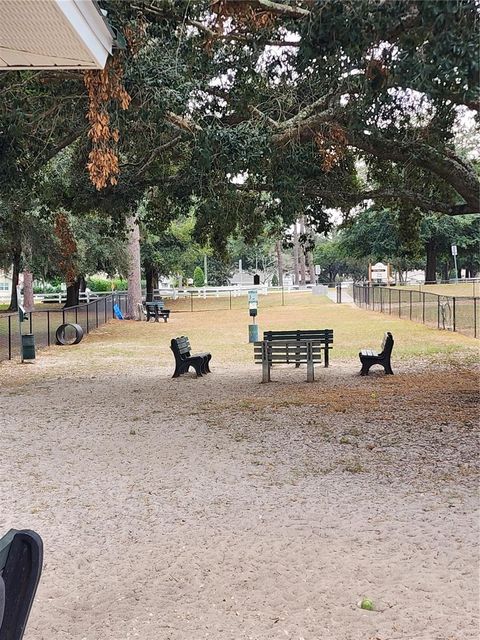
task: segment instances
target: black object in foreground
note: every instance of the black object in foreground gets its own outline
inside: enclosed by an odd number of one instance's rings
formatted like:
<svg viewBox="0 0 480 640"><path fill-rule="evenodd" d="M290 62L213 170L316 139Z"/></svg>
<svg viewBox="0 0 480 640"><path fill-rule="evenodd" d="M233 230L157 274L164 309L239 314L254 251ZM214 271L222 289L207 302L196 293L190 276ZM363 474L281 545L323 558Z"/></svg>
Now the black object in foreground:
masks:
<svg viewBox="0 0 480 640"><path fill-rule="evenodd" d="M381 347L381 351L380 353L367 349L360 351L359 355L362 366L360 374L363 376L368 375L370 367L376 364L381 365L384 369L386 374L393 375L393 371L391 367L391 354L393 349L394 341L392 334L390 332L386 332Z"/></svg>
<svg viewBox="0 0 480 640"><path fill-rule="evenodd" d="M209 363L212 357L210 353L204 352L206 353L191 354L191 348L188 337L184 336L171 339L171 349L175 358L175 370L172 377L175 378L187 372L191 366L196 371L197 377L201 377L204 374L210 373Z"/></svg>
<svg viewBox="0 0 480 640"><path fill-rule="evenodd" d="M39 535L33 531L12 529L0 539L0 640L19 640L23 638L27 622L41 575L43 558L43 544Z"/></svg>

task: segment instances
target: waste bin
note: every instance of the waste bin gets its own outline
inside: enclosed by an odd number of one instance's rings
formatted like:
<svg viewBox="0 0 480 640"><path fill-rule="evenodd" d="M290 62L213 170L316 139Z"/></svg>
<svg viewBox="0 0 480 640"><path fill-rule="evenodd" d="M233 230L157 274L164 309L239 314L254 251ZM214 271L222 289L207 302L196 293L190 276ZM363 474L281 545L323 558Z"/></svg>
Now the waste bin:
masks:
<svg viewBox="0 0 480 640"><path fill-rule="evenodd" d="M254 324L249 324L249 343L257 342L258 340L258 325Z"/></svg>
<svg viewBox="0 0 480 640"><path fill-rule="evenodd" d="M35 339L34 334L22 334L22 360L31 360L35 359Z"/></svg>

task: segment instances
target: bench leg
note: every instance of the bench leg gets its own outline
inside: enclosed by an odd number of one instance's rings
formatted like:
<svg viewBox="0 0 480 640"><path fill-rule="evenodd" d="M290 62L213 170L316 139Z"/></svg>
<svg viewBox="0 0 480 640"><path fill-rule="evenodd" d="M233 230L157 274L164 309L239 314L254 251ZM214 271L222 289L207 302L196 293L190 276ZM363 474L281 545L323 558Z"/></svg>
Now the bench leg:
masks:
<svg viewBox="0 0 480 640"><path fill-rule="evenodd" d="M211 354L209 354L206 359L205 366L206 373L211 373L210 366L209 368L209 363L211 359Z"/></svg>
<svg viewBox="0 0 480 640"><path fill-rule="evenodd" d="M389 361L384 365L385 373L388 375L394 375L391 366L390 362Z"/></svg>
<svg viewBox="0 0 480 640"><path fill-rule="evenodd" d="M371 365L364 362L363 361L362 366L360 373L361 376L367 376Z"/></svg>
<svg viewBox="0 0 480 640"><path fill-rule="evenodd" d="M195 370L197 377L201 377L203 376L202 371L202 363L196 363L191 365Z"/></svg>
<svg viewBox="0 0 480 640"><path fill-rule="evenodd" d="M270 364L267 358L264 358L262 362L262 383L266 383L271 381L270 370Z"/></svg>
<svg viewBox="0 0 480 640"><path fill-rule="evenodd" d="M314 382L314 366L313 359L307 362L307 382Z"/></svg>
<svg viewBox="0 0 480 640"><path fill-rule="evenodd" d="M329 349L327 344L324 349L324 367L327 368L329 367Z"/></svg>

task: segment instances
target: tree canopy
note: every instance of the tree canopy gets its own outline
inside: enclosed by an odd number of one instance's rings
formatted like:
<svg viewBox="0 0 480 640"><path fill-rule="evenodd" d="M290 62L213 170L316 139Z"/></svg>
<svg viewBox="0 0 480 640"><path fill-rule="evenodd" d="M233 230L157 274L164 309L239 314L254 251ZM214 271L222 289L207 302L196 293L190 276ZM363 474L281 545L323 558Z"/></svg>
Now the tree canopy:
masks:
<svg viewBox="0 0 480 640"><path fill-rule="evenodd" d="M113 26L125 37L127 48L115 52L104 71L87 73L66 71L4 72L0 77L0 200L13 210L28 209L25 198L53 212L64 209L74 216L97 215L110 218L110 234L142 203L142 225L157 238L167 233L173 221L194 215L193 238L203 246L212 245L225 253L230 235L239 233L249 242L273 225L286 230L301 214L317 232L331 230L331 209L340 209L347 218L361 204L394 210L410 235L418 235L422 216L480 213L478 150L460 151L456 134L471 113L479 114L479 74L478 7L475 0L298 0L284 1L262 0L98 0Z"/></svg>

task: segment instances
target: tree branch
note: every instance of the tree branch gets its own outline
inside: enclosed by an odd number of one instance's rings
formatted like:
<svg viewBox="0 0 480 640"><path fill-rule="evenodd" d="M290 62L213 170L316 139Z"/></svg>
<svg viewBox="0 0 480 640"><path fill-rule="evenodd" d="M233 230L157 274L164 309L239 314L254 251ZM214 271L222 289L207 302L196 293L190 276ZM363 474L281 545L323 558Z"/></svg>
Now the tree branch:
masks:
<svg viewBox="0 0 480 640"><path fill-rule="evenodd" d="M271 0L225 0L224 5L227 9L236 5L246 5L254 9L262 10L272 14L284 16L288 18L299 19L307 18L310 14L310 11L299 6L290 4L288 1L282 3ZM221 4L220 0L217 0L212 3L212 8L215 12L215 6Z"/></svg>
<svg viewBox="0 0 480 640"><path fill-rule="evenodd" d="M143 176L148 168L158 157L162 153L174 147L182 140L182 136L180 134L168 142L154 149L151 153L149 157L144 163L135 175L135 180Z"/></svg>
<svg viewBox="0 0 480 640"><path fill-rule="evenodd" d="M389 141L376 136L352 131L347 129L345 132L348 140L351 145L381 159L404 163L410 163L427 170L441 178L448 184L453 187L464 200L470 213L480 213L480 183L474 167L464 160L459 158L451 151L444 153L424 143L415 142Z"/></svg>
<svg viewBox="0 0 480 640"><path fill-rule="evenodd" d="M478 213L478 211L473 210L466 204L451 204L429 198L423 194L407 190L389 189L379 189L369 191L361 192L353 198L358 203L367 200L400 200L412 204L417 207L426 212L434 212L452 216Z"/></svg>

